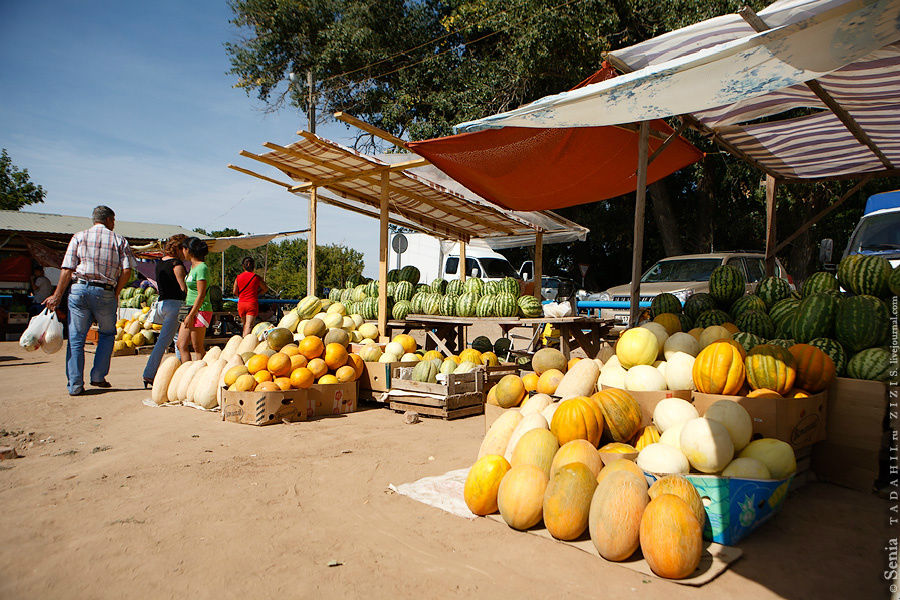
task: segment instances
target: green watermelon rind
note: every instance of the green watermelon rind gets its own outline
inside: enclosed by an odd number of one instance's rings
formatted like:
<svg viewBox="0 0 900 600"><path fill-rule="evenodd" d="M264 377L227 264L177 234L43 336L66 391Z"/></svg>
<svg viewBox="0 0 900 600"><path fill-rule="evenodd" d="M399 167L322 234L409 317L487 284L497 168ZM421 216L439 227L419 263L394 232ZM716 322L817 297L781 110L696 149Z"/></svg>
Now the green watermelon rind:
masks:
<svg viewBox="0 0 900 600"><path fill-rule="evenodd" d="M865 349L853 355L847 362L846 373L849 378L877 381L887 381L890 376L891 370L891 354L889 350L879 347L875 347Z"/></svg>
<svg viewBox="0 0 900 600"><path fill-rule="evenodd" d="M793 337L800 343L806 343L811 340L822 337L831 337L833 333L835 316L837 309L837 301L833 296L822 293L810 295L802 300L798 308L796 320L793 325Z"/></svg>
<svg viewBox="0 0 900 600"><path fill-rule="evenodd" d="M826 271L822 271L811 274L804 282L801 288L801 296L805 298L813 294L839 290L839 284L835 275Z"/></svg>
<svg viewBox="0 0 900 600"><path fill-rule="evenodd" d="M710 276L709 283L709 293L721 307L729 307L736 300L745 293L746 283L744 276L738 269L730 265L721 265L714 269Z"/></svg>
<svg viewBox="0 0 900 600"><path fill-rule="evenodd" d="M836 339L821 337L809 341L808 344L818 348L830 356L835 365L837 375L842 376L845 374L847 361L846 352L843 346Z"/></svg>
<svg viewBox="0 0 900 600"><path fill-rule="evenodd" d="M741 331L753 334L763 339L772 338L775 334L775 325L770 317L763 310L751 309L744 312L735 320L735 324L738 328Z"/></svg>
<svg viewBox="0 0 900 600"><path fill-rule="evenodd" d="M884 319L884 304L875 304L874 300L880 303L877 299L865 296L848 297L839 304L834 323L834 337L850 354L855 354L865 349L877 346L884 342L888 334L889 322Z"/></svg>
<svg viewBox="0 0 900 600"><path fill-rule="evenodd" d="M731 306L728 312L737 320L743 313L749 310L759 310L765 312L767 311L767 307L764 301L758 296L754 294L747 294L737 299Z"/></svg>
<svg viewBox="0 0 900 600"><path fill-rule="evenodd" d="M707 310L715 309L716 305L715 300L708 293L700 292L688 297L683 307L684 312L695 322L699 315Z"/></svg>
<svg viewBox="0 0 900 600"><path fill-rule="evenodd" d="M651 317L654 318L660 314L669 313L677 314L682 313L683 309L682 303L674 294L663 292L653 297L650 308Z"/></svg>
<svg viewBox="0 0 900 600"><path fill-rule="evenodd" d="M770 310L778 302L791 296L791 290L790 283L783 278L771 276L761 279L757 284L754 293L762 299Z"/></svg>
<svg viewBox="0 0 900 600"><path fill-rule="evenodd" d="M724 311L717 309L712 309L703 312L695 319L694 324L695 327L702 327L704 328L715 325L722 325L725 323L730 321L730 316Z"/></svg>

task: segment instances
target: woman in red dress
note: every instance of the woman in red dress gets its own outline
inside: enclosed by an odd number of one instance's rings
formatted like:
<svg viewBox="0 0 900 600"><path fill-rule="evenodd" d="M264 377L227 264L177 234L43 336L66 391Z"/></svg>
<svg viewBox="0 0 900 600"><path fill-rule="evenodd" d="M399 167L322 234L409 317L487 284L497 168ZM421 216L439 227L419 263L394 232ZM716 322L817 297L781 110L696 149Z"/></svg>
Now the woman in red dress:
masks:
<svg viewBox="0 0 900 600"><path fill-rule="evenodd" d="M254 258L247 256L242 261L243 272L237 276L234 283L232 293L238 297L238 311L243 323L243 336L248 335L252 329L259 311L258 300L259 294L267 292L268 288L263 279L254 272L255 264Z"/></svg>

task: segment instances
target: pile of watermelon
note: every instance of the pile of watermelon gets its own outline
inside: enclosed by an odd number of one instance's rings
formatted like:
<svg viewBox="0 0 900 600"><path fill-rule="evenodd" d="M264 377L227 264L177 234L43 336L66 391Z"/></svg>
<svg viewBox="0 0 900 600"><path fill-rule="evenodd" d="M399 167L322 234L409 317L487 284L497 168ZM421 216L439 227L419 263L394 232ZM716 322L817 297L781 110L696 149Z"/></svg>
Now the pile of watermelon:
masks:
<svg viewBox="0 0 900 600"><path fill-rule="evenodd" d="M740 271L727 265L716 268L710 277L710 292L694 294L682 305L673 294L660 294L651 302L650 313L654 320L667 313L672 314L659 320L678 318L683 332L695 328L729 324L739 331L732 337L748 350L761 343L775 344L788 348L797 343L805 343L819 348L832 358L839 376L861 379L884 381L889 377L891 354L888 347L890 343L891 313L888 302L892 296L900 295L900 267L893 269L883 257L867 255L851 255L841 261L836 276L827 272L813 273L796 292L785 279L769 276L759 281L753 293L745 294L745 279Z"/></svg>
<svg viewBox="0 0 900 600"><path fill-rule="evenodd" d="M388 311L394 320L402 320L411 314L470 317L514 317L535 318L543 315L542 304L533 296L521 295L520 281L509 277L499 281L486 281L479 278L469 277L466 281L437 279L430 284L418 283L419 271L414 266L388 272L387 295ZM358 313L366 319L376 319L378 314L378 281L369 280L351 287L331 290L329 297L332 301L344 303L350 313Z"/></svg>
<svg viewBox="0 0 900 600"><path fill-rule="evenodd" d="M151 306L158 297L158 292L149 282L145 280L140 287L127 287L123 288L119 295L119 308L141 308Z"/></svg>

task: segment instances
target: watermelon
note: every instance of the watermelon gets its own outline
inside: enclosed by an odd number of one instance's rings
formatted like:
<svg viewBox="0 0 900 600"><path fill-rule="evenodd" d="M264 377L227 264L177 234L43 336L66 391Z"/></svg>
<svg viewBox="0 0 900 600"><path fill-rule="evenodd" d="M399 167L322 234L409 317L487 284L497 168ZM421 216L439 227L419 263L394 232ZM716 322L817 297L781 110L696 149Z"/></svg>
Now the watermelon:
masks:
<svg viewBox="0 0 900 600"><path fill-rule="evenodd" d="M772 276L761 279L756 286L755 293L765 302L766 306L770 309L779 301L790 297L792 292L791 287L788 281L782 278Z"/></svg>
<svg viewBox="0 0 900 600"><path fill-rule="evenodd" d="M826 272L816 272L809 276L803 284L801 290L801 296L805 298L813 294L839 290L839 285L837 279L833 274Z"/></svg>
<svg viewBox="0 0 900 600"><path fill-rule="evenodd" d="M441 305L441 296L437 294L432 293L424 295L422 302L422 309L424 314L429 315L435 315L439 314Z"/></svg>
<svg viewBox="0 0 900 600"><path fill-rule="evenodd" d="M377 282L373 281L364 285L364 292L366 297L377 297L379 294L379 286Z"/></svg>
<svg viewBox="0 0 900 600"><path fill-rule="evenodd" d="M459 298L457 302L456 309L457 315L461 317L471 317L476 315L476 309L478 300L478 296L473 293L464 293Z"/></svg>
<svg viewBox="0 0 900 600"><path fill-rule="evenodd" d="M899 267L894 268L889 279L888 284L890 293L896 296L900 296L900 265Z"/></svg>
<svg viewBox="0 0 900 600"><path fill-rule="evenodd" d="M479 352L483 353L493 351L493 345L489 338L485 336L477 336L471 343L471 348Z"/></svg>
<svg viewBox="0 0 900 600"><path fill-rule="evenodd" d="M493 296L499 294L499 282L491 280L487 280L482 282L482 295L491 295Z"/></svg>
<svg viewBox="0 0 900 600"><path fill-rule="evenodd" d="M483 293L482 289L483 287L483 283L481 279L474 277L470 277L465 280L464 285L464 292L473 293L480 297Z"/></svg>
<svg viewBox="0 0 900 600"><path fill-rule="evenodd" d="M652 318L664 313L670 313L677 314L683 311L682 303L676 296L670 293L660 293L653 298L651 302L650 311Z"/></svg>
<svg viewBox="0 0 900 600"><path fill-rule="evenodd" d="M831 336L834 328L834 321L837 310L837 301L833 296L826 294L812 294L801 301L793 327L793 336L799 343L805 343L815 338Z"/></svg>
<svg viewBox="0 0 900 600"><path fill-rule="evenodd" d="M517 296L507 292L502 292L496 296L494 308L495 315L502 318L507 318L516 317L518 313L519 307L517 300Z"/></svg>
<svg viewBox="0 0 900 600"><path fill-rule="evenodd" d="M543 310L541 302L533 296L520 296L517 301L520 316L527 318L537 318L543 316Z"/></svg>
<svg viewBox="0 0 900 600"><path fill-rule="evenodd" d="M784 339L794 339L794 330L798 317L799 311L795 310L787 315L776 324L775 336Z"/></svg>
<svg viewBox="0 0 900 600"><path fill-rule="evenodd" d="M422 283L417 283L419 284L414 284L415 286L415 292L419 292L430 293L431 291L430 287L428 284Z"/></svg>
<svg viewBox="0 0 900 600"><path fill-rule="evenodd" d="M504 277L498 284L499 292L506 292L511 294L517 298L521 292L519 280L511 277Z"/></svg>
<svg viewBox="0 0 900 600"><path fill-rule="evenodd" d="M490 317L494 315L495 309L495 297L486 295L479 299L476 306L476 315L479 317Z"/></svg>
<svg viewBox="0 0 900 600"><path fill-rule="evenodd" d="M456 311L457 297L448 295L441 298L440 303L439 313L444 316L456 316Z"/></svg>
<svg viewBox="0 0 900 600"><path fill-rule="evenodd" d="M846 371L849 378L879 381L887 381L890 375L891 369L891 354L887 349L879 347L874 347L863 350L853 355L847 363Z"/></svg>
<svg viewBox="0 0 900 600"><path fill-rule="evenodd" d="M420 273L419 269L411 265L407 265L401 269L399 274L398 281L407 281L414 284L418 284L420 277Z"/></svg>
<svg viewBox="0 0 900 600"><path fill-rule="evenodd" d="M763 310L755 309L746 310L736 319L735 324L739 330L756 335L764 339L768 339L774 336L776 331L775 326L772 320Z"/></svg>
<svg viewBox="0 0 900 600"><path fill-rule="evenodd" d="M447 283L446 292L444 292L448 295L457 296L461 296L463 293L463 283L460 279L451 280Z"/></svg>
<svg viewBox="0 0 900 600"><path fill-rule="evenodd" d="M352 294L353 296L353 288L347 288L342 291L340 297L340 302L346 305L353 301Z"/></svg>
<svg viewBox="0 0 900 600"><path fill-rule="evenodd" d="M328 299L332 301L332 302L336 302L340 301L340 297L343 290L339 288L332 288L329 292Z"/></svg>
<svg viewBox="0 0 900 600"><path fill-rule="evenodd" d="M393 295L396 301L407 301L411 300L414 294L414 286L409 282L403 281L397 283Z"/></svg>
<svg viewBox="0 0 900 600"><path fill-rule="evenodd" d="M792 339L774 338L776 339L771 339L766 342L767 344L780 346L788 349L792 346L796 344L796 341Z"/></svg>
<svg viewBox="0 0 900 600"><path fill-rule="evenodd" d="M714 325L721 325L730 321L730 316L724 311L716 309L712 309L703 312L695 319L694 324L695 327L701 327L705 328Z"/></svg>
<svg viewBox="0 0 900 600"><path fill-rule="evenodd" d="M854 354L865 349L880 345L886 340L890 323L886 318L886 308L879 300L866 296L857 296L845 299L838 306L834 324L835 337L849 353Z"/></svg>
<svg viewBox="0 0 900 600"><path fill-rule="evenodd" d="M859 295L871 295L879 297L886 297L888 290L888 282L891 276L891 270L890 263L884 258L880 256L864 255L850 255L841 261L838 268L838 278L842 286L853 293Z"/></svg>
<svg viewBox="0 0 900 600"><path fill-rule="evenodd" d="M683 307L684 312L695 322L697 318L702 312L716 308L715 300L707 293L696 293L687 298Z"/></svg>
<svg viewBox="0 0 900 600"><path fill-rule="evenodd" d="M681 329L683 332L687 332L694 327L693 323L693 319L683 312L675 314L679 319L681 325Z"/></svg>
<svg viewBox="0 0 900 600"><path fill-rule="evenodd" d="M713 270L710 276L709 283L709 293L718 304L722 307L728 307L736 300L745 293L746 281L741 271L734 267L729 265L722 265Z"/></svg>
<svg viewBox="0 0 900 600"><path fill-rule="evenodd" d="M366 288L367 284L361 284L356 286L353 290L352 297L354 301L362 302L368 297L366 293Z"/></svg>
<svg viewBox="0 0 900 600"><path fill-rule="evenodd" d="M400 282L387 282L386 287L386 292L389 297L395 297L396 289Z"/></svg>
<svg viewBox="0 0 900 600"><path fill-rule="evenodd" d="M737 299L731 306L729 312L737 320L745 311L752 310L759 310L765 312L769 309L768 308L763 300L758 296L754 294L747 294Z"/></svg>
<svg viewBox="0 0 900 600"><path fill-rule="evenodd" d="M810 345L818 348L830 356L835 365L837 375L842 376L845 372L847 360L845 351L842 345L836 340L822 337L814 339L808 342Z"/></svg>
<svg viewBox="0 0 900 600"><path fill-rule="evenodd" d="M503 357L508 358L508 355L512 348L512 342L509 338L501 337L496 340L494 344L493 349L494 353L498 355L498 357Z"/></svg>
<svg viewBox="0 0 900 600"><path fill-rule="evenodd" d="M392 318L396 320L405 320L411 311L411 305L410 301L406 300L399 300L394 306L392 312Z"/></svg>
<svg viewBox="0 0 900 600"><path fill-rule="evenodd" d="M396 282L400 280L400 269L390 269L387 274L387 282Z"/></svg>
<svg viewBox="0 0 900 600"><path fill-rule="evenodd" d="M430 287L432 292L443 295L446 291L447 283L444 279L438 278L432 282Z"/></svg>
<svg viewBox="0 0 900 600"><path fill-rule="evenodd" d="M765 343L764 339L752 333L741 331L732 336L734 340L741 344L745 351L749 352L755 346Z"/></svg>
<svg viewBox="0 0 900 600"><path fill-rule="evenodd" d="M363 306L362 311L363 309L362 315L365 319L370 320L378 318L378 298L366 297L362 302Z"/></svg>

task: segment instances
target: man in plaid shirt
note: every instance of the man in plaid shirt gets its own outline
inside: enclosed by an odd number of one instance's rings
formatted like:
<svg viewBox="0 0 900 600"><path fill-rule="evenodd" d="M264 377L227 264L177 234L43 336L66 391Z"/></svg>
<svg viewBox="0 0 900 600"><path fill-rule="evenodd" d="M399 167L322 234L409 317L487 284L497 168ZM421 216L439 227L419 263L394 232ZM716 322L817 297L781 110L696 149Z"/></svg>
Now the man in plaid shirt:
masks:
<svg viewBox="0 0 900 600"><path fill-rule="evenodd" d="M61 266L61 274L56 291L43 302L51 310L55 310L70 281L72 285L68 300L69 315L66 366L69 395L80 395L84 390L84 346L88 331L94 322L98 323L99 335L90 381L94 387L109 388L110 384L106 381L116 334L116 314L119 293L130 279L131 271L136 265L131 249L125 238L113 232L116 214L109 207L99 206L93 210L93 226L89 229L76 233L70 241Z"/></svg>

